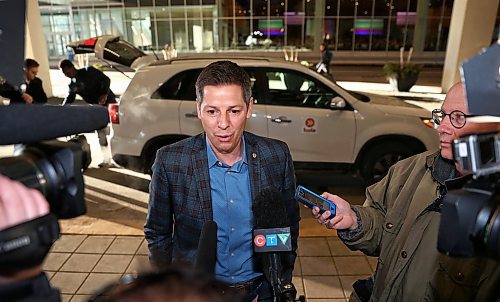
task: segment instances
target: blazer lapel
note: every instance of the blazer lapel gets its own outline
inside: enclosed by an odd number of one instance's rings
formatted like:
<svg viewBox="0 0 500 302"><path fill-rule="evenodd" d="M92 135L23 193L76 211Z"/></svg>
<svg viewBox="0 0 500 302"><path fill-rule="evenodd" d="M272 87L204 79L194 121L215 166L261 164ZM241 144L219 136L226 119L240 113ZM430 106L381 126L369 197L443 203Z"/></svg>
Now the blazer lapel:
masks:
<svg viewBox="0 0 500 302"><path fill-rule="evenodd" d="M244 132L246 148L247 163L249 164L250 185L251 187L252 195L251 197L254 201L257 195L261 192L261 180L260 182L261 176L260 174L261 170L261 162L259 150L255 143L255 142L251 134Z"/></svg>
<svg viewBox="0 0 500 302"><path fill-rule="evenodd" d="M203 211L203 216L206 221L213 220L210 183L208 165L208 158L206 150L206 145L204 132L197 137L194 144L193 149L194 156L192 157L192 161L193 173L195 177L196 182L196 186L200 200Z"/></svg>

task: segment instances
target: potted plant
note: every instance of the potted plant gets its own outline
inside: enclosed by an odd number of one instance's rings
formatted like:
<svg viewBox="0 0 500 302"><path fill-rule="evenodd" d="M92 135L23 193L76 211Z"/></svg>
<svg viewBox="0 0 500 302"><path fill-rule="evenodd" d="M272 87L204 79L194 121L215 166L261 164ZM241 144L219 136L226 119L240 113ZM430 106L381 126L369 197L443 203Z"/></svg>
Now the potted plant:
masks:
<svg viewBox="0 0 500 302"><path fill-rule="evenodd" d="M388 63L384 64L383 68L385 76L389 81L394 90L403 91L409 91L412 86L416 84L421 67L421 66L411 63L410 62L414 48L410 48L408 56L406 62L405 62L403 58L404 54L404 50L403 46L400 50L400 60L399 64L395 63Z"/></svg>

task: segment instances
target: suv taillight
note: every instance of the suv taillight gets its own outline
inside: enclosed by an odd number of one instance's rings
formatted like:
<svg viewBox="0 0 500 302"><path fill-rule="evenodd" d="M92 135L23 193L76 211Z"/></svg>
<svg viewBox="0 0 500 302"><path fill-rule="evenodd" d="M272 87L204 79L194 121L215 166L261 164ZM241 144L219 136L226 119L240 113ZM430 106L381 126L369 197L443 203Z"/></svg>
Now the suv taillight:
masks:
<svg viewBox="0 0 500 302"><path fill-rule="evenodd" d="M110 116L110 120L112 124L119 124L119 105L117 104L109 104L108 107L108 111Z"/></svg>

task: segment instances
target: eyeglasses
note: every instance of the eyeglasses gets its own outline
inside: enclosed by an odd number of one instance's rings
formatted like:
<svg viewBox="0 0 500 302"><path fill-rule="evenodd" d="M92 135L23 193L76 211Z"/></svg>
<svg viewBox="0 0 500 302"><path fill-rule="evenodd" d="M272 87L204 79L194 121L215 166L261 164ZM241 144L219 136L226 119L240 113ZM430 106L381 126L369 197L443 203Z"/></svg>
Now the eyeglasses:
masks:
<svg viewBox="0 0 500 302"><path fill-rule="evenodd" d="M468 115L459 110L455 110L450 113L445 113L443 110L439 109L434 109L432 112L432 118L435 124L440 125L443 119L447 116L449 116L452 126L458 129L463 128L466 124L466 120L468 117L472 117L475 115Z"/></svg>

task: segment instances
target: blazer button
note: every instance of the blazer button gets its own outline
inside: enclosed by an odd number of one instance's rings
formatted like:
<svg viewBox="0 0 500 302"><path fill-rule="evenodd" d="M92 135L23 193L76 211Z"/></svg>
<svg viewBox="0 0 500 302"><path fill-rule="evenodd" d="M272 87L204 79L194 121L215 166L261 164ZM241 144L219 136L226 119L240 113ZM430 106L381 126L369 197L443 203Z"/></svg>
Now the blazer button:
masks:
<svg viewBox="0 0 500 302"><path fill-rule="evenodd" d="M387 224L386 222L386 228L388 229L392 229L394 225L392 223L388 222Z"/></svg>
<svg viewBox="0 0 500 302"><path fill-rule="evenodd" d="M462 272L458 272L456 275L457 280L459 281L463 281L464 279L464 274Z"/></svg>
<svg viewBox="0 0 500 302"><path fill-rule="evenodd" d="M406 251L402 251L401 253L401 257L404 259L408 258L407 257L407 252Z"/></svg>

